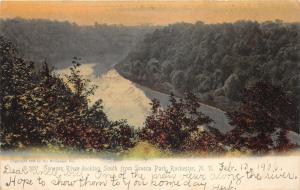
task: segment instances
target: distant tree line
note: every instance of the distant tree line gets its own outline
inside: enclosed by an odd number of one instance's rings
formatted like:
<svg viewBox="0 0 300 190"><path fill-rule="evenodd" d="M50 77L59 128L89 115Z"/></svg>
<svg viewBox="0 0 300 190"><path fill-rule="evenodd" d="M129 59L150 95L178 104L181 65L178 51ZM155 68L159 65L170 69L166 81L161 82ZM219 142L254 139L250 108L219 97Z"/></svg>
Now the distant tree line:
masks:
<svg viewBox="0 0 300 190"><path fill-rule="evenodd" d="M285 86L287 90L296 95L299 100L300 96L300 87L299 83L300 77L300 36L299 23L284 23L280 21L272 21L260 23L249 21L240 21L235 23L213 24L206 24L199 22L193 24L183 23L173 24L163 28L155 30L152 34L147 34L143 41L137 45L121 63L116 67L122 75L132 80L158 90L170 93L173 92L177 95L183 97L184 92L191 91L201 98L204 102L229 111L236 109L238 104L242 99L242 90L260 81L268 82L274 85L278 85Z"/></svg>
<svg viewBox="0 0 300 190"><path fill-rule="evenodd" d="M98 24L96 23L92 26L80 26L75 23L54 21L39 19L26 20L28 19L14 18L16 19L0 19L0 25L1 27L0 34L6 37L15 44L23 58L36 61L36 66L38 64L46 58L48 63L52 64L56 64L61 61L70 61L74 55L83 58L93 58L98 59L104 55L110 54L125 55L137 42L143 38L145 34L152 31L156 27L146 26L130 26L114 25Z"/></svg>

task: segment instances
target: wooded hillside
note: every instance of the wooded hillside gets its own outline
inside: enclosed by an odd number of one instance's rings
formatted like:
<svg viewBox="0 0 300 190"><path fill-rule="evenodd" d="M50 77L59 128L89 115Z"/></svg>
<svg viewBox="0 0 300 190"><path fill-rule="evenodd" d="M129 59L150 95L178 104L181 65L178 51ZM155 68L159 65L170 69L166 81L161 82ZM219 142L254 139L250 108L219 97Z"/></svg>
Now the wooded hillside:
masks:
<svg viewBox="0 0 300 190"><path fill-rule="evenodd" d="M90 61L99 61L103 56L112 55L124 56L146 33L153 31L152 27L146 26L126 27L128 26L116 25L96 24L93 26L80 26L74 23L45 20L37 19L33 20L29 20L17 18L17 19L0 20L0 35L4 36L14 43L23 57L34 61L38 64L45 59L51 64L57 64L63 61L70 63L70 60L75 56L86 58Z"/></svg>
<svg viewBox="0 0 300 190"><path fill-rule="evenodd" d="M117 67L120 73L131 80L135 81L161 91L172 92L180 96L186 91L191 91L201 97L201 100L207 103L212 104L223 109L231 109L235 103L240 101L242 89L251 85L258 81L263 81L270 82L275 85L281 85L295 94L299 97L300 91L299 79L300 67L300 36L299 23L284 23L280 21L262 23L247 21L241 21L236 23L214 24L205 24L201 22L194 24L180 23L156 30L151 34L146 35L145 39L133 50L129 54Z"/></svg>

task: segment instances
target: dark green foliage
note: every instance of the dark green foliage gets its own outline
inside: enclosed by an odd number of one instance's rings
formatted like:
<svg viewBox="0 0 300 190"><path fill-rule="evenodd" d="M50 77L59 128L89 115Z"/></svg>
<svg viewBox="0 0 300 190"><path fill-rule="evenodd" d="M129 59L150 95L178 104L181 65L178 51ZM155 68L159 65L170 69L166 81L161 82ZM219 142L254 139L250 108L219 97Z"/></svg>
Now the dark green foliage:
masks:
<svg viewBox="0 0 300 190"><path fill-rule="evenodd" d="M242 98L242 103L237 111L227 113L231 125L237 126L225 137L227 141L234 149L245 150L250 150L259 153L264 153L274 149L283 150L288 150L294 146L288 140L286 135L288 130L294 130L298 128L299 112L295 96L286 92L282 86L274 86L269 83L259 82L249 88L244 90Z"/></svg>
<svg viewBox="0 0 300 190"><path fill-rule="evenodd" d="M1 36L0 42L1 76L1 131L1 142L4 143L3 139L4 140L13 146L18 146L18 141L24 141L24 143L28 143L28 141L33 141L33 144L40 140L36 138L35 135L29 136L22 134L24 130L28 131L27 134L35 130L32 126L25 127L29 124L25 122L21 123L25 116L22 113L24 109L23 101L25 97L23 95L30 92L34 89L34 82L36 77L33 73L33 64L31 63L26 64L23 60L14 56L16 52L12 47L10 42L6 42Z"/></svg>
<svg viewBox="0 0 300 190"><path fill-rule="evenodd" d="M33 146L54 146L91 151L98 151L103 150L116 151L125 150L135 145L135 130L124 121L109 121L103 111L101 100L98 101L91 106L88 106L88 97L93 94L96 87L89 85L89 81L82 78L78 69L80 65L79 60L75 57L70 76L66 76L66 82L61 78L52 73L47 64L45 62L40 71L35 71L33 63L28 63L20 58L10 42L1 37L0 39L1 75L1 147L3 149L20 149Z"/></svg>
<svg viewBox="0 0 300 190"><path fill-rule="evenodd" d="M74 23L36 19L32 20L27 20L19 18L14 19L0 20L1 29L0 34L11 40L18 48L18 50L22 55L25 58L36 61L37 64L46 58L50 64L56 64L59 62L67 61L71 60L74 55L84 58L98 60L105 56L112 54L124 56L135 44L138 41L147 33L153 30L154 27L144 26L136 26L134 27L118 25L95 24L94 26L80 26Z"/></svg>
<svg viewBox="0 0 300 190"><path fill-rule="evenodd" d="M187 93L184 99L177 100L172 94L170 97L170 105L165 109L162 108L157 100L153 100L152 105L152 113L146 118L145 127L140 130L140 138L163 149L164 149L176 152L185 151L202 151L219 152L223 150L221 145L222 137L221 133L217 130L209 126L212 120L198 111L200 106L199 99L191 93Z"/></svg>
<svg viewBox="0 0 300 190"><path fill-rule="evenodd" d="M284 23L280 21L262 23L247 21L241 21L236 23L214 24L205 24L201 22L194 24L178 23L161 29L157 29L153 34L146 35L144 41L139 44L136 49L132 50L126 59L121 62L117 67L121 74L130 79L159 90L167 92L175 91L177 95L183 96L183 93L188 90L200 96L202 101L213 104L223 109L227 109L232 108L232 102L239 102L241 98L241 90L258 81L268 81L276 85L284 85L300 98L299 78L300 68L300 32L298 23ZM151 60L155 60L155 64L150 64ZM227 101L229 104L224 105Z"/></svg>

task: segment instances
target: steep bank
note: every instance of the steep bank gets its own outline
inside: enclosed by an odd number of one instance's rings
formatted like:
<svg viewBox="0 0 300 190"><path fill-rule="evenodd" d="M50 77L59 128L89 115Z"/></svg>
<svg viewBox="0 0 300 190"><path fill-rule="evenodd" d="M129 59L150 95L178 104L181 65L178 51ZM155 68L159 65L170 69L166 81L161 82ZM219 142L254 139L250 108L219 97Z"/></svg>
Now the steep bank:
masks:
<svg viewBox="0 0 300 190"><path fill-rule="evenodd" d="M218 108L208 105L204 103L201 103L200 111L206 115L213 119L214 123L211 125L216 128L221 131L219 132L225 133L229 131L234 128L233 126L229 125L228 120L226 116L224 111ZM169 103L169 95L168 91L163 92L161 89L154 89L150 87L149 87L145 84L139 82L141 81L132 81L135 83L136 87L142 90L143 90L144 94L150 99L158 99L163 107L166 107ZM123 77L129 80L130 82L130 76L129 78L126 74L121 71L117 70L118 73ZM181 94L175 94L180 97Z"/></svg>
<svg viewBox="0 0 300 190"><path fill-rule="evenodd" d="M142 42L138 44L116 68L123 76L138 83L159 91L168 93L173 92L179 96L186 91L191 91L196 94L206 103L227 110L233 109L240 100L242 90L247 87L258 81L268 81L274 84L284 86L293 93L299 96L300 86L298 85L300 68L299 23L284 23L280 21L259 23L255 22L241 21L236 23L214 24L205 24L201 22L194 24L181 23L155 30L152 34L148 34Z"/></svg>

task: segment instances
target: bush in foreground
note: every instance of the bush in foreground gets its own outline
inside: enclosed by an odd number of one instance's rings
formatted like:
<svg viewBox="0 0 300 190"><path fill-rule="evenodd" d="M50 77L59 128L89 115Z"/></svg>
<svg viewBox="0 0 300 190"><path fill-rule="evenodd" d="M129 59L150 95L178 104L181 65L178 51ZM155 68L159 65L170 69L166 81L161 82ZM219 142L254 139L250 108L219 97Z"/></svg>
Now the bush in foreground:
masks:
<svg viewBox="0 0 300 190"><path fill-rule="evenodd" d="M136 138L134 129L124 121L109 121L104 113L101 99L91 106L88 106L89 96L93 94L96 87L89 85L89 81L81 77L79 70L79 60L75 58L73 67L71 67L71 72L66 81L52 73L46 62L40 71L34 68L34 63L26 61L19 57L12 44L1 36L0 42L1 82L0 102L1 114L1 149L24 149L30 147L44 147L50 146L63 147L76 150L97 151L107 150L110 151L118 151L125 150L134 146Z"/></svg>
<svg viewBox="0 0 300 190"><path fill-rule="evenodd" d="M240 150L249 150L256 153L265 153L272 150L285 151L292 149L295 145L290 143L287 137L288 130L296 130L298 126L299 116L299 111L297 107L297 101L295 96L285 91L283 87L279 86L275 86L266 82L258 82L251 87L244 90L242 98L242 103L237 111L227 113L231 125L237 126L226 136L227 143L235 149Z"/></svg>
<svg viewBox="0 0 300 190"><path fill-rule="evenodd" d="M199 111L200 103L198 98L191 93L187 93L184 99L177 100L174 95L170 95L170 105L164 110L156 99L152 101L152 112L146 119L144 128L140 132L140 136L141 140L146 141L164 150L168 150L173 152L192 151L222 151L223 149L220 143L222 139L222 135L215 129L209 126L212 120Z"/></svg>

